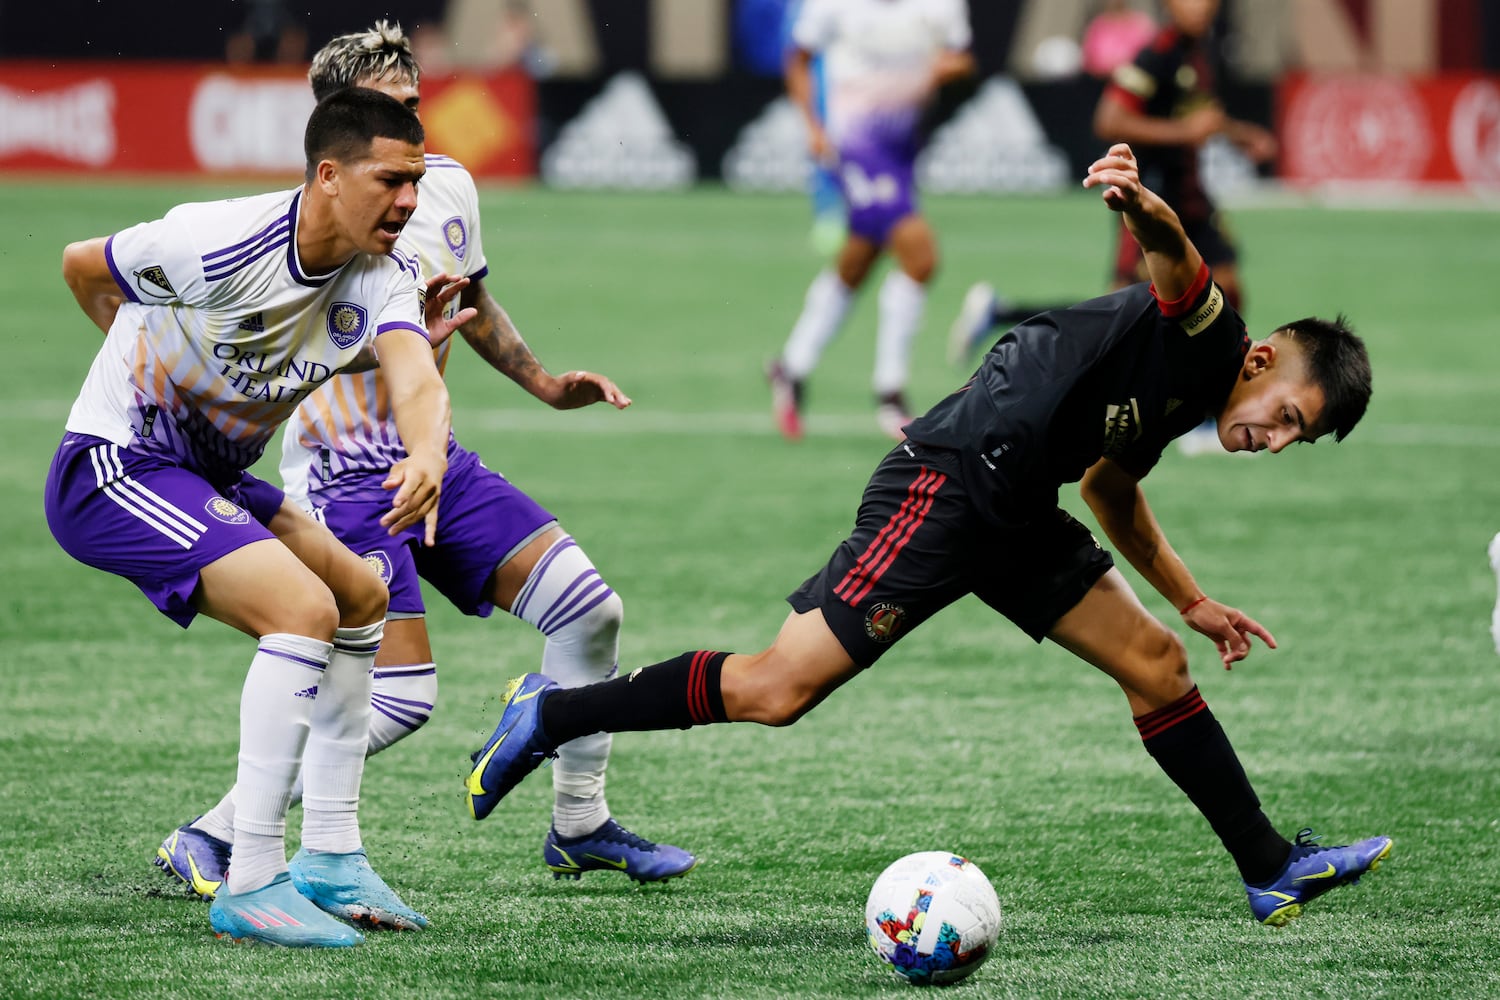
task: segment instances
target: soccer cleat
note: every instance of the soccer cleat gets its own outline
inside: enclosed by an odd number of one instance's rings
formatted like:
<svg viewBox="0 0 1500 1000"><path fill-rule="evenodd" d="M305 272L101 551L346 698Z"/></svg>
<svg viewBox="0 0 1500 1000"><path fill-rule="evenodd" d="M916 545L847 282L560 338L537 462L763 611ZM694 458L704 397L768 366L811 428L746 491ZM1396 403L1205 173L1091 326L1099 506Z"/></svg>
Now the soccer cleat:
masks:
<svg viewBox="0 0 1500 1000"><path fill-rule="evenodd" d="M1245 885L1254 919L1260 923L1280 927L1301 914L1303 904L1337 887L1358 882L1363 874L1375 870L1391 851L1394 842L1388 837L1373 837L1348 846L1319 847L1310 828L1298 832L1290 857L1280 874L1264 886Z"/></svg>
<svg viewBox="0 0 1500 1000"><path fill-rule="evenodd" d="M903 393L895 392L879 396L877 401L876 420L881 431L899 443L907 438L903 428L912 421Z"/></svg>
<svg viewBox="0 0 1500 1000"><path fill-rule="evenodd" d="M803 382L787 375L780 360L775 360L767 364L766 376L771 388L773 417L782 436L790 441L800 440L803 435L801 416Z"/></svg>
<svg viewBox="0 0 1500 1000"><path fill-rule="evenodd" d="M302 848L289 863L290 878L297 891L320 910L368 929L419 930L428 926L428 919L404 903L371 867L363 849L347 853L322 852L312 853Z"/></svg>
<svg viewBox="0 0 1500 1000"><path fill-rule="evenodd" d="M950 327L947 345L947 359L950 365L960 368L966 368L972 365L977 349L994 325L994 317L1000 301L993 286L986 282L979 282L971 286L966 293L959 311Z"/></svg>
<svg viewBox="0 0 1500 1000"><path fill-rule="evenodd" d="M504 695L504 707L497 727L482 748L471 756L474 765L465 783L471 815L477 820L483 820L510 790L547 758L556 756L554 745L547 741L540 724L540 707L547 693L558 688L556 683L538 673L529 673L510 681Z"/></svg>
<svg viewBox="0 0 1500 1000"><path fill-rule="evenodd" d="M654 843L628 831L611 818L592 833L574 838L561 838L553 827L544 840L542 858L556 879L569 878L578 880L585 871L621 871L637 883L658 882L686 875L698 864L694 855L674 846Z"/></svg>
<svg viewBox="0 0 1500 1000"><path fill-rule="evenodd" d="M153 864L165 873L181 880L192 893L206 900L212 900L224 882L230 861L232 845L194 828L195 819L176 829L157 849Z"/></svg>
<svg viewBox="0 0 1500 1000"><path fill-rule="evenodd" d="M210 923L219 939L287 947L351 947L363 941L363 935L353 928L335 919L299 893L287 873L281 873L267 886L245 893L233 894L226 889L218 893L210 908Z"/></svg>

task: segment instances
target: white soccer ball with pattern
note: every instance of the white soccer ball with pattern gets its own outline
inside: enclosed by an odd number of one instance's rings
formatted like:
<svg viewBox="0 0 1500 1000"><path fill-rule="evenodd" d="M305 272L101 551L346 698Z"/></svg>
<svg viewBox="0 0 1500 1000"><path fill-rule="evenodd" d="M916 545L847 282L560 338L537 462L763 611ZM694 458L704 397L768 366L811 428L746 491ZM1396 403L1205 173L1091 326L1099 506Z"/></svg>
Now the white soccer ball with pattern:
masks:
<svg viewBox="0 0 1500 1000"><path fill-rule="evenodd" d="M914 984L950 984L969 976L985 961L997 943L1002 908L993 886L976 864L951 852L919 852L901 858L885 869L872 887L866 906L866 932L872 949L898 976Z"/></svg>

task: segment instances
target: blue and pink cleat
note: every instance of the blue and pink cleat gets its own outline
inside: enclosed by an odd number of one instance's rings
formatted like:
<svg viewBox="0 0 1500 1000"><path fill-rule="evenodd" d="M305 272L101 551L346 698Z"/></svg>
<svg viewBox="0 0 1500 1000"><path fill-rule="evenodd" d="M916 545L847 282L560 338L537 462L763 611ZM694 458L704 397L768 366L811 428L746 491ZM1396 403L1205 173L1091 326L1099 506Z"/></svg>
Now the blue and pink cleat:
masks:
<svg viewBox="0 0 1500 1000"><path fill-rule="evenodd" d="M420 930L428 926L428 918L410 907L374 872L363 849L348 853L310 852L303 848L296 853L289 864L290 879L297 891L324 912L368 929Z"/></svg>
<svg viewBox="0 0 1500 1000"><path fill-rule="evenodd" d="M213 930L220 939L282 947L351 947L364 941L360 932L331 916L300 893L287 873L281 873L267 886L237 895L225 889L217 893L210 908L210 919Z"/></svg>

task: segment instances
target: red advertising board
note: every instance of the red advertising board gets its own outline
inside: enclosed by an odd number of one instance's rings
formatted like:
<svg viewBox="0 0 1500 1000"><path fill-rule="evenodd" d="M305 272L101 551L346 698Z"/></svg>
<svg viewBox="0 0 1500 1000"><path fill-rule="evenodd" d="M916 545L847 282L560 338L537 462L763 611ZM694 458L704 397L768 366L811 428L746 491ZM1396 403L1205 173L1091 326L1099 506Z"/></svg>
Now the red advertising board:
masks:
<svg viewBox="0 0 1500 1000"><path fill-rule="evenodd" d="M0 63L0 169L76 173L300 175L303 169L302 132L314 102L303 71L153 63ZM534 127L535 95L532 80L521 72L424 79L422 112L430 151L446 153L463 162L477 177L528 178L535 173Z"/></svg>
<svg viewBox="0 0 1500 1000"><path fill-rule="evenodd" d="M1500 192L1500 78L1475 75L1408 78L1398 76L1308 75L1288 78L1279 91L1279 122L1283 153L1280 175L1289 183L1309 185L1345 182L1456 186L1493 193Z"/></svg>

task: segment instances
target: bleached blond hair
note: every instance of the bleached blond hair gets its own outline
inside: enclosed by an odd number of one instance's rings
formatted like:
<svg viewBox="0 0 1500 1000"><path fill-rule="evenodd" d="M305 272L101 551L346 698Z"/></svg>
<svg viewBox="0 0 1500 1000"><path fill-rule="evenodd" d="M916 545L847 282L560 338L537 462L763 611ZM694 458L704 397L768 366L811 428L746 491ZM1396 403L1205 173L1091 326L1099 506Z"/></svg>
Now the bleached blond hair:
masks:
<svg viewBox="0 0 1500 1000"><path fill-rule="evenodd" d="M308 75L316 100L320 101L335 91L366 81L388 81L418 85L420 71L412 51L410 41L398 23L380 20L369 30L342 35L331 40L315 54Z"/></svg>

